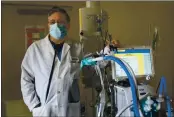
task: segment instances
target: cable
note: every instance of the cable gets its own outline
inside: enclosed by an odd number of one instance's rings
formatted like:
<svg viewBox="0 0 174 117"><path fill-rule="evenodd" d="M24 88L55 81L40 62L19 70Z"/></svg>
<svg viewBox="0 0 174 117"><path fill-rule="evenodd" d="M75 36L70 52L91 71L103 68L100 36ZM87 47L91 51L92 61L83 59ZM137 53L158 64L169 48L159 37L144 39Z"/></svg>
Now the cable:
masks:
<svg viewBox="0 0 174 117"><path fill-rule="evenodd" d="M112 60L120 65L123 69L128 77L130 83L132 94L133 103L134 107L134 112L136 116L137 117L141 116L140 115L138 107L139 109L139 102L137 98L137 92L134 80L136 78L133 78L133 77L130 73L128 69L124 63L118 58L113 56L106 56L104 57L100 57L92 59L92 61L96 61L107 60L105 61L110 60Z"/></svg>
<svg viewBox="0 0 174 117"><path fill-rule="evenodd" d="M102 77L101 71L98 65L95 66L97 67L95 67L98 74L99 74L102 87L103 89L104 87L104 85Z"/></svg>
<svg viewBox="0 0 174 117"><path fill-rule="evenodd" d="M121 59L120 59L125 65L127 68L129 72L129 74L130 72L135 84L136 91L137 101L139 99L138 88L137 82L135 76L135 75L132 69L128 63Z"/></svg>
<svg viewBox="0 0 174 117"><path fill-rule="evenodd" d="M136 93L137 99L139 99L138 96L139 98L138 91L138 87L137 82L135 76L135 75L132 69L128 63L121 59L120 59L125 65L127 68L129 72L130 74L131 72L131 75L134 81L136 89Z"/></svg>
<svg viewBox="0 0 174 117"><path fill-rule="evenodd" d="M98 75L99 74L102 87L102 91L100 93L100 102L98 107L97 105L98 109L97 107L97 114L98 112L97 116L100 117L101 116L102 117L104 112L105 102L106 104L105 99L105 92L103 80L102 76L101 71L98 65L95 66L97 73L98 71Z"/></svg>
<svg viewBox="0 0 174 117"><path fill-rule="evenodd" d="M118 117L131 106L133 105L133 102L132 102L126 106L119 111L115 117ZM150 94L148 93L144 95L145 96L140 97L140 101L141 100L147 96L148 95Z"/></svg>
<svg viewBox="0 0 174 117"><path fill-rule="evenodd" d="M131 106L133 105L133 102L131 103L126 106L120 111L119 112L116 116L117 117L118 117Z"/></svg>
<svg viewBox="0 0 174 117"><path fill-rule="evenodd" d="M159 81L156 91L157 94L158 92L158 90L160 85L160 81Z"/></svg>
<svg viewBox="0 0 174 117"><path fill-rule="evenodd" d="M126 66L127 67L129 72L132 74L134 82L135 82L135 86L138 91L138 87L137 82L135 78L135 75L132 69L128 63L123 60L120 59Z"/></svg>
<svg viewBox="0 0 174 117"><path fill-rule="evenodd" d="M138 101L136 95L137 95L134 81L131 75L125 65L119 58L111 56L106 56L102 59L107 60L113 60L113 61L118 63L123 69L126 73L130 82L130 84L132 92L133 101L134 109L135 112L134 112L137 117L140 117L140 115L138 107Z"/></svg>
<svg viewBox="0 0 174 117"><path fill-rule="evenodd" d="M137 82L135 78L135 75L132 69L128 63L121 59L120 59L126 66L129 72L129 74L130 72L132 76L135 83L135 86L138 91L138 87ZM114 55L113 54L113 56L114 56ZM137 96L138 96L138 95L137 94Z"/></svg>
<svg viewBox="0 0 174 117"><path fill-rule="evenodd" d="M128 70L131 74L135 84L136 92L137 99L139 99L138 88L137 82L135 76L135 75L132 69L129 64L125 62L125 61L120 59L126 66L128 69Z"/></svg>
<svg viewBox="0 0 174 117"><path fill-rule="evenodd" d="M106 44L105 45L107 38L106 40L108 31L106 31L105 34L105 38L103 46L103 54L105 57L104 51Z"/></svg>

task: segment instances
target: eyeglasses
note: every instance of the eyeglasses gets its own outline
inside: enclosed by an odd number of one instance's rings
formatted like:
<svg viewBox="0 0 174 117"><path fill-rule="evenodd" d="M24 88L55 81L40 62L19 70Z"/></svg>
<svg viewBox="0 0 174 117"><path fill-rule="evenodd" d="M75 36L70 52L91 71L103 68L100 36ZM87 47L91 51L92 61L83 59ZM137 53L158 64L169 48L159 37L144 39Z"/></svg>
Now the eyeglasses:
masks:
<svg viewBox="0 0 174 117"><path fill-rule="evenodd" d="M56 23L65 25L67 23L65 21L61 21L51 20L47 22L50 24L55 24Z"/></svg>

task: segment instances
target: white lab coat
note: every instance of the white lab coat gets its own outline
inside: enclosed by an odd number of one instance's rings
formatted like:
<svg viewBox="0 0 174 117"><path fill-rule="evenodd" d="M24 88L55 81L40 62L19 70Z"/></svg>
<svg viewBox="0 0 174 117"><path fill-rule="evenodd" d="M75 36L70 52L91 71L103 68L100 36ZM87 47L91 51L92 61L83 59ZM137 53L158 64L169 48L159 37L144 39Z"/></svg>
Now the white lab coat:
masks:
<svg viewBox="0 0 174 117"><path fill-rule="evenodd" d="M22 70L21 77L21 89L23 97L25 103L33 114L33 116L48 116L46 117L55 116L62 116L66 117L73 116L77 117L80 116L80 102L76 103L68 103L68 92L71 85L73 81L73 78L79 78L80 76L80 64L78 63L71 63L72 59L71 48L67 43L64 43L62 50L61 60L60 62L57 56L55 59L55 66L53 74L49 92L48 96L46 101L46 92L48 85L49 78L52 66L52 64L54 56L54 50L48 38L48 36L47 36L43 39L35 42L28 48L24 58L22 62L21 69ZM40 102L41 106L35 108L35 106L39 104ZM78 49L77 55L81 53Z"/></svg>

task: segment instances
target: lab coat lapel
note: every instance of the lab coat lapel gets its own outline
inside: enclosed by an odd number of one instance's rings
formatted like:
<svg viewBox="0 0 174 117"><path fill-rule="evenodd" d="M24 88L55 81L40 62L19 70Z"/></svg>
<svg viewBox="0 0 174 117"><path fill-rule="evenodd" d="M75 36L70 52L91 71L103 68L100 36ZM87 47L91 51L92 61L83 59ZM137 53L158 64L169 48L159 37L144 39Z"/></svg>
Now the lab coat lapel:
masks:
<svg viewBox="0 0 174 117"><path fill-rule="evenodd" d="M47 63L48 69L52 70L51 69L52 65L55 52L54 49L51 44L49 40L48 35L45 37L45 48L46 46L45 52L45 56L44 58L45 60L46 65ZM57 60L57 56L55 60L56 62ZM49 70L49 72L50 72L50 71Z"/></svg>
<svg viewBox="0 0 174 117"><path fill-rule="evenodd" d="M70 46L66 43L64 43L62 51L61 60L62 61L64 61L64 59L66 56L70 48Z"/></svg>
<svg viewBox="0 0 174 117"><path fill-rule="evenodd" d="M54 56L54 51L55 53L54 49L51 44L49 40L48 35L45 37L45 45L46 43L45 47L46 45L45 54L45 58L44 56L46 64L48 65L49 69L51 69L52 64ZM64 59L66 56L70 48L70 46L66 43L64 43L62 50L61 61L59 62L64 61ZM55 61L57 62L58 61L57 56Z"/></svg>
<svg viewBox="0 0 174 117"><path fill-rule="evenodd" d="M62 67L59 67L59 72L58 76L63 78L67 71L69 60L70 62L70 57L68 53L69 53L70 46L66 43L64 43L62 50L61 58L60 65Z"/></svg>

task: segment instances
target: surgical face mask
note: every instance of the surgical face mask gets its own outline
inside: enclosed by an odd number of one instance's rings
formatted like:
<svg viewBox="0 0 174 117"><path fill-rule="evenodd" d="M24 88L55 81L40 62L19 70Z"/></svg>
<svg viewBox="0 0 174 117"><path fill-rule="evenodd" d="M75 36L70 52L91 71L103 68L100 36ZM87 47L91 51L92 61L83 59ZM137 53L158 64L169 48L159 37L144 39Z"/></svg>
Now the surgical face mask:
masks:
<svg viewBox="0 0 174 117"><path fill-rule="evenodd" d="M57 40L62 39L67 35L67 30L65 26L66 25L60 24L55 23L55 24L50 25L50 30L49 31L50 35L56 39L59 39Z"/></svg>

